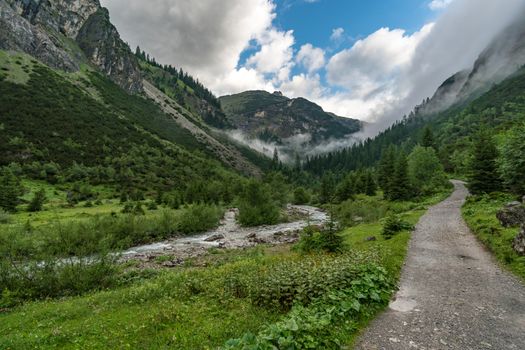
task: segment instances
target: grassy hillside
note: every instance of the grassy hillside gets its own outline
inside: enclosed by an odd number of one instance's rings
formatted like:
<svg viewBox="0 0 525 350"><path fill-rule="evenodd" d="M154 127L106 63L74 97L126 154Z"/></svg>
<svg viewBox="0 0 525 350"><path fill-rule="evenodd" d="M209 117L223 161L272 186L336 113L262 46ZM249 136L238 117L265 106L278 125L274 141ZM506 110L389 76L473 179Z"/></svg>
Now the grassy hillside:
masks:
<svg viewBox="0 0 525 350"><path fill-rule="evenodd" d="M421 140L423 131L426 126L430 127L434 134L440 157L448 171L463 175L465 171L464 167L471 143L471 137L483 125L491 129L494 135L504 132L517 123L525 121L525 69L521 69L513 75L499 84L495 85L487 92L471 101L464 102L439 113L431 114L412 113L383 132L372 140L368 140L354 147L327 155L313 158L304 166L308 170L315 173L321 173L328 170L339 171L346 171L375 165L384 149L391 145L397 145L407 152Z"/></svg>
<svg viewBox="0 0 525 350"><path fill-rule="evenodd" d="M76 74L68 74L55 71L24 55L0 52L0 166L14 164L21 169L22 173L37 179L45 179L53 182L67 180L75 168L81 167L84 173L75 179L117 185L123 187L182 189L191 181L215 179L220 181L237 176L200 150L206 150L193 135L165 114L154 103L139 96L128 94L100 74L88 69ZM152 177L159 181L151 181Z"/></svg>

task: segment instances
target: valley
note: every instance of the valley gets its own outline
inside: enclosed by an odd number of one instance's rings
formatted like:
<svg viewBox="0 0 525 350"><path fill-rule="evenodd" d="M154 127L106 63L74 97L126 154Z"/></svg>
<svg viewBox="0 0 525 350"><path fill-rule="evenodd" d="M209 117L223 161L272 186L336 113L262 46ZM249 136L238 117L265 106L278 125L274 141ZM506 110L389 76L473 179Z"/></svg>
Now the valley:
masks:
<svg viewBox="0 0 525 350"><path fill-rule="evenodd" d="M500 6L480 0L479 19L491 12L490 26L456 20L473 5L467 0L429 3L422 18L434 18L417 32L383 27L366 37L335 27L322 48L302 41L305 29L283 31L276 23L302 8L305 14L332 6L323 1L286 3L286 11L278 0L210 3L154 1L147 10L140 1L101 0L0 0L0 349L219 349L223 350L332 349L518 349L524 341L520 332L525 304L525 76L524 5ZM259 27L259 32L242 37L236 26ZM267 18L238 13L251 9ZM156 18L154 36L146 23ZM444 39L451 51L442 50Z"/></svg>

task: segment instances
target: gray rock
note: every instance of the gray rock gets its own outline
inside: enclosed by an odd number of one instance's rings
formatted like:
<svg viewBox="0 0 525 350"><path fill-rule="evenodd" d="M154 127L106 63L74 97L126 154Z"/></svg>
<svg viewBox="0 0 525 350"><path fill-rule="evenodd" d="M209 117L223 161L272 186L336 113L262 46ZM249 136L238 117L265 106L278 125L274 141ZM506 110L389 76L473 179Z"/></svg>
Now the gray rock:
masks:
<svg viewBox="0 0 525 350"><path fill-rule="evenodd" d="M127 44L122 41L116 28L110 23L108 11L100 6L99 0L48 0L44 1L30 0L0 0L0 49L24 52L38 59L50 67L70 72L78 71L81 65L90 63L96 66L113 81L125 90L134 93L142 91L143 87L142 78L137 60ZM77 42L78 46L69 44L69 40Z"/></svg>
<svg viewBox="0 0 525 350"><path fill-rule="evenodd" d="M513 242L513 249L520 255L525 256L525 224L521 226L521 230L515 238Z"/></svg>
<svg viewBox="0 0 525 350"><path fill-rule="evenodd" d="M209 242L214 242L225 238L224 235L220 234L215 234L205 239L204 241Z"/></svg>
<svg viewBox="0 0 525 350"><path fill-rule="evenodd" d="M513 202L506 204L504 208L498 211L496 215L501 224L505 227L513 227L518 226L525 223L525 206L518 202Z"/></svg>
<svg viewBox="0 0 525 350"><path fill-rule="evenodd" d="M364 240L369 242L372 241L377 241L377 237L373 236L369 236L371 237L368 237Z"/></svg>
<svg viewBox="0 0 525 350"><path fill-rule="evenodd" d="M255 239L257 237L256 233L252 233L248 235L247 234L246 239Z"/></svg>

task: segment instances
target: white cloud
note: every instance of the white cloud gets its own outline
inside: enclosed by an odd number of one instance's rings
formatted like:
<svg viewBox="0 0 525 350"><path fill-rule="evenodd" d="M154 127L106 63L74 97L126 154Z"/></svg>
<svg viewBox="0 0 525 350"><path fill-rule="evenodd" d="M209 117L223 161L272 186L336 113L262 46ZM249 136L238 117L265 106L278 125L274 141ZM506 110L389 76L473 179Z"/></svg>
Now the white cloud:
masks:
<svg viewBox="0 0 525 350"><path fill-rule="evenodd" d="M345 32L343 28L339 27L332 30L332 33L330 37L330 40L336 42L340 42L343 38Z"/></svg>
<svg viewBox="0 0 525 350"><path fill-rule="evenodd" d="M277 73L290 64L293 57L293 47L295 40L292 31L283 32L272 29L261 34L257 41L261 44L261 49L247 60L247 65L250 66L256 67L259 72L266 73Z"/></svg>
<svg viewBox="0 0 525 350"><path fill-rule="evenodd" d="M183 0L101 0L103 5L108 7L113 21L125 39L133 46L138 44L161 62L181 67L200 79L218 95L254 89L279 90L292 97L304 96L320 104L324 109L341 115L379 121L382 126L401 117L423 99L431 95L444 80L458 71L470 66L492 38L516 17L523 13L524 0L505 0L503 5L501 1L487 0L426 0L431 9L443 9L434 23L428 24L415 33L409 33L402 29L381 28L352 46L327 57L330 48L317 48L310 44L302 45L294 56L295 41L293 28L279 29L272 24L276 16L274 0L209 0L205 1ZM334 28L331 37L332 43L340 45L346 35L344 28ZM239 61L243 52L250 47L252 53L244 63Z"/></svg>
<svg viewBox="0 0 525 350"><path fill-rule="evenodd" d="M443 9L449 6L454 0L433 0L428 5L431 10L435 10L434 11Z"/></svg>
<svg viewBox="0 0 525 350"><path fill-rule="evenodd" d="M325 53L322 49L313 47L311 44L304 44L296 55L296 62L304 66L308 71L310 73L320 69L320 68L324 67L325 63Z"/></svg>

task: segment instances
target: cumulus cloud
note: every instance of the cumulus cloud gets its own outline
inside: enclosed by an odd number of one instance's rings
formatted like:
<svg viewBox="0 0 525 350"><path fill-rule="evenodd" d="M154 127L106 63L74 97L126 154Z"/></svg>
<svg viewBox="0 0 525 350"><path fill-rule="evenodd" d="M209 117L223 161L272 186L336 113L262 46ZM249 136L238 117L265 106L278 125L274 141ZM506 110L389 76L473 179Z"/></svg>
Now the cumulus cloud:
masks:
<svg viewBox="0 0 525 350"><path fill-rule="evenodd" d="M435 10L434 11L443 9L447 7L451 4L453 0L433 0L428 5L431 10Z"/></svg>
<svg viewBox="0 0 525 350"><path fill-rule="evenodd" d="M330 56L333 49L316 47L307 43L296 49L293 28L281 29L275 26L276 10L274 0L210 0L204 1L182 0L101 0L102 4L110 9L111 18L123 36L132 46L139 45L163 63L168 63L192 73L219 95L257 89L272 91L278 89L292 97L304 96L319 104L326 110L345 116L376 122L382 128L407 113L425 98L432 95L437 87L452 74L469 67L489 42L515 18L524 13L525 0L427 0L428 6L435 10L441 10L434 21L423 26L415 32L408 32L401 28L380 28L368 36ZM332 43L339 44L346 34L343 28L335 28L331 34ZM243 54L248 48L251 54L246 58Z"/></svg>
<svg viewBox="0 0 525 350"><path fill-rule="evenodd" d="M340 28L334 28L330 37L330 40L335 42L339 42L343 39L344 35L345 32L343 28L339 27Z"/></svg>
<svg viewBox="0 0 525 350"><path fill-rule="evenodd" d="M322 49L314 47L310 44L304 44L296 55L296 61L300 64L304 66L310 73L320 69L320 68L324 67L325 63L325 53Z"/></svg>

